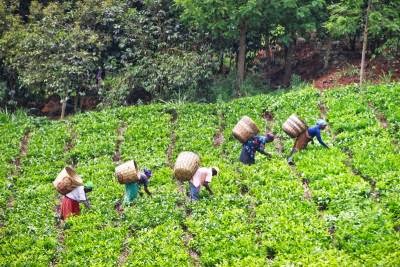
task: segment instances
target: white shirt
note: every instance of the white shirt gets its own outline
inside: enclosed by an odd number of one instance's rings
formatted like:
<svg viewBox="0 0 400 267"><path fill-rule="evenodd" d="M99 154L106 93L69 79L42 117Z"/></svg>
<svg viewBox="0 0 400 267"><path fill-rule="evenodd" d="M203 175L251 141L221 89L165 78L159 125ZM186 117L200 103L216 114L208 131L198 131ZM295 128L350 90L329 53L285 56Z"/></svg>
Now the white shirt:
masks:
<svg viewBox="0 0 400 267"><path fill-rule="evenodd" d="M191 183L196 187L198 187L204 185L205 182L211 182L212 178L212 169L210 168L203 167L198 169L191 180Z"/></svg>
<svg viewBox="0 0 400 267"><path fill-rule="evenodd" d="M84 186L78 186L78 187L71 191L70 193L66 194L67 197L76 201L81 202L86 201L86 195L84 191Z"/></svg>

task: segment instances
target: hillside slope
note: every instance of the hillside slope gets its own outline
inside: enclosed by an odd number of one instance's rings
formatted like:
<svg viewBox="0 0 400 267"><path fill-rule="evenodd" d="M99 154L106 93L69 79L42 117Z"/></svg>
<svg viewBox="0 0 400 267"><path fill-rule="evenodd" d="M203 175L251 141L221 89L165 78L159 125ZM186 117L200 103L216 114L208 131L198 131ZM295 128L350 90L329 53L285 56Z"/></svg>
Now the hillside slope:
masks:
<svg viewBox="0 0 400 267"><path fill-rule="evenodd" d="M126 266L258 266L273 265L350 266L375 265L396 266L400 261L400 156L399 152L400 102L400 84L370 87L361 93L357 88L350 87L321 92L310 88L240 99L227 103L212 104L156 105L125 108L86 113L72 117L65 121L34 120L21 114L14 116L0 114L1 185L0 212L0 265ZM92 205L92 210L83 209L82 216L71 218L64 224L57 222L56 209L59 198L51 183L58 173L67 164L74 164L84 180L93 180L96 189L89 195ZM202 199L199 203L190 203L186 196L187 185L176 182L172 177L172 165L178 153L185 150L195 151L201 156L203 165L218 165L222 172L211 184L216 195L210 196L204 189L201 193ZM255 166L244 166L237 161L242 146L231 136L231 129L243 114L253 118L259 126L271 128L280 137L273 143L266 146L274 156L269 160L258 154ZM323 137L331 147L328 151L316 144L295 156L296 167L292 168L286 164L285 157L294 142L281 131L282 122L294 111L311 124L319 117L326 117L331 125ZM123 196L124 187L118 184L113 174L117 162L135 158L139 165L155 170L150 186L153 196L140 198L135 205L119 213L113 206ZM266 122L262 116L264 111L272 112L273 120Z"/></svg>

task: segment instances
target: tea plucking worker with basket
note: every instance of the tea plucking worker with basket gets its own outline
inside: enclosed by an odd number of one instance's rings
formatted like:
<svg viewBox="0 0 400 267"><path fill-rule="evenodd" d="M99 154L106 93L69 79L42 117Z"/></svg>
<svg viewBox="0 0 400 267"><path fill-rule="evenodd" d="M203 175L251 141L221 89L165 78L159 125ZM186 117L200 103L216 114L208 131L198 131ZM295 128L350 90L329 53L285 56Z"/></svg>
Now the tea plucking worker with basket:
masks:
<svg viewBox="0 0 400 267"><path fill-rule="evenodd" d="M293 156L294 154L299 151L306 148L309 142L313 142L314 137L316 137L319 143L325 148L329 148L327 144L323 141L321 135L321 131L325 130L327 126L327 122L322 119L318 119L315 125L311 127L307 127L305 123L295 115L291 115L288 119L283 125L283 129L290 137L296 138L294 145L289 155L287 160L289 164L294 165Z"/></svg>
<svg viewBox="0 0 400 267"><path fill-rule="evenodd" d="M140 190L142 186L147 195L151 196L151 193L148 188L149 182L152 175L152 171L144 167L143 171L138 171L138 167L135 161L131 160L120 165L116 167L115 173L119 183L125 185L125 193L123 203L125 206L130 204L135 201L139 194L142 194Z"/></svg>
<svg viewBox="0 0 400 267"><path fill-rule="evenodd" d="M54 186L59 193L63 195L61 199L60 210L60 215L61 219L65 220L71 216L80 214L80 203L84 203L87 208L90 208L90 204L86 194L93 190L93 182L88 182L84 184L82 179L76 172L72 167L68 166L61 171L53 182Z"/></svg>
<svg viewBox="0 0 400 267"><path fill-rule="evenodd" d="M200 167L200 157L196 153L185 151L179 154L175 163L174 168L174 176L182 182L187 181L189 182L189 195L190 199L196 201L200 199L200 192L203 185L209 193L213 196L213 191L211 190L210 183L212 182L212 178L217 175L219 171L218 167Z"/></svg>
<svg viewBox="0 0 400 267"><path fill-rule="evenodd" d="M242 163L250 165L255 163L255 157L256 151L268 157L272 157L269 153L265 152L265 147L266 143L272 142L275 137L271 132L266 132L265 136L257 135L259 131L258 127L256 125L250 117L244 116L236 125L233 129L233 136L242 143L242 148L241 153L239 159Z"/></svg>

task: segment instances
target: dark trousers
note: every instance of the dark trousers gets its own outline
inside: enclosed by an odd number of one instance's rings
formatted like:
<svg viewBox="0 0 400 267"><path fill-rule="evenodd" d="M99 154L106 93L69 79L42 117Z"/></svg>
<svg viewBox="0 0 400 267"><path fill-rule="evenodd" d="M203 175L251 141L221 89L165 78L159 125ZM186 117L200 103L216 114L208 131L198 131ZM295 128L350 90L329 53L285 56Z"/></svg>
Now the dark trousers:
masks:
<svg viewBox="0 0 400 267"><path fill-rule="evenodd" d="M194 186L191 182L189 182L190 190L190 196L191 200L197 200L195 201L199 200L199 197L200 187L198 188Z"/></svg>

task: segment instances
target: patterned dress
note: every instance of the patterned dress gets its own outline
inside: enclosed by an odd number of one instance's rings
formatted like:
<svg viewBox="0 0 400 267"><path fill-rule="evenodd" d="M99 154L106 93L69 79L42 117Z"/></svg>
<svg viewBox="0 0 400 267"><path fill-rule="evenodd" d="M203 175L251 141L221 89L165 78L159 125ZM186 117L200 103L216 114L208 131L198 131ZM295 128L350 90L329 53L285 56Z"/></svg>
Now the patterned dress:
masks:
<svg viewBox="0 0 400 267"><path fill-rule="evenodd" d="M250 165L255 163L255 157L256 151L264 151L265 145L268 141L266 137L262 136L256 136L251 138L243 144L241 154L239 159L242 163Z"/></svg>

